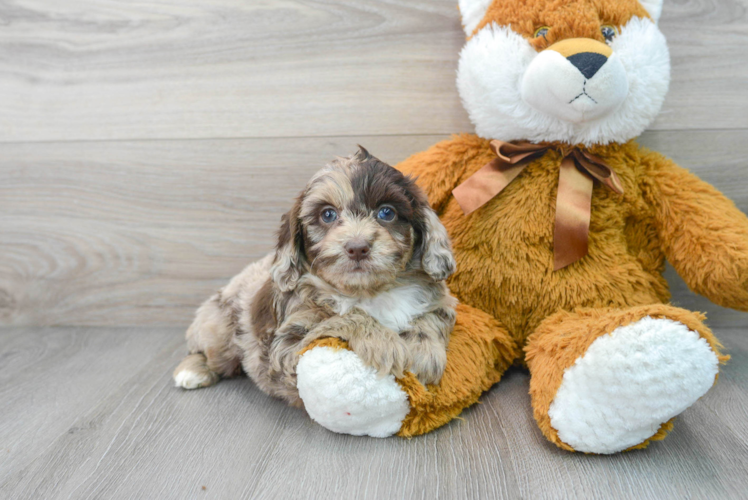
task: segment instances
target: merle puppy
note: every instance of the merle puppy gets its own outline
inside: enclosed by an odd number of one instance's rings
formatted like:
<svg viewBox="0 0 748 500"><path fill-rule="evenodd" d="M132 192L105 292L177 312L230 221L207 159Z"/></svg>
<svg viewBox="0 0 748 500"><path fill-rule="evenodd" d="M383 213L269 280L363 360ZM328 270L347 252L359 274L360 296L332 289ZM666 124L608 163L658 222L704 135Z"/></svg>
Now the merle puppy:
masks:
<svg viewBox="0 0 748 500"><path fill-rule="evenodd" d="M190 353L173 372L176 385L188 389L213 385L221 378L246 372L264 392L300 406L295 370L301 350L313 340L325 337L340 337L366 363L383 375L401 376L408 369L424 384L438 384L445 368L448 339L454 325L456 300L450 295L444 281L454 270L455 264L447 233L421 190L410 179L362 149L349 158L339 158L315 174L282 221L276 252L249 266L199 308L195 320L186 333Z"/></svg>

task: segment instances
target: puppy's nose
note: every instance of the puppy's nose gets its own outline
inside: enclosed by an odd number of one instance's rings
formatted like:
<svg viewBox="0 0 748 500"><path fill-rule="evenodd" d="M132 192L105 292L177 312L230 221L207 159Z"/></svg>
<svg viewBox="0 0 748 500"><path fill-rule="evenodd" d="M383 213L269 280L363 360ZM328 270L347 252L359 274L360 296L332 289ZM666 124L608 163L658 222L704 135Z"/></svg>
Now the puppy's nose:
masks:
<svg viewBox="0 0 748 500"><path fill-rule="evenodd" d="M370 246L365 240L361 239L356 239L350 241L345 244L344 248L349 258L356 261L360 261L369 258Z"/></svg>
<svg viewBox="0 0 748 500"><path fill-rule="evenodd" d="M590 52L583 52L567 57L567 58L584 76L587 79L591 79L607 61L609 58L601 54Z"/></svg>

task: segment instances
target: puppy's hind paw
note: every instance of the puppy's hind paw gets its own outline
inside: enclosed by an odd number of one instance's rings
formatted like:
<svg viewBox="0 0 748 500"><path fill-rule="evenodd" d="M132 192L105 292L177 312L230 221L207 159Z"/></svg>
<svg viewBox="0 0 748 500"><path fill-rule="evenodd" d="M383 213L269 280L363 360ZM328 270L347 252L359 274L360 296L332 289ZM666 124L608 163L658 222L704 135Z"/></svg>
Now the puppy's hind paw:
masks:
<svg viewBox="0 0 748 500"><path fill-rule="evenodd" d="M187 389L195 389L212 385L216 382L213 378L210 372L196 372L185 369L174 375L175 386Z"/></svg>
<svg viewBox="0 0 748 500"><path fill-rule="evenodd" d="M188 356L178 365L173 374L173 378L176 386L186 389L194 389L211 386L218 382L219 376L207 367L204 355L200 354L192 354Z"/></svg>

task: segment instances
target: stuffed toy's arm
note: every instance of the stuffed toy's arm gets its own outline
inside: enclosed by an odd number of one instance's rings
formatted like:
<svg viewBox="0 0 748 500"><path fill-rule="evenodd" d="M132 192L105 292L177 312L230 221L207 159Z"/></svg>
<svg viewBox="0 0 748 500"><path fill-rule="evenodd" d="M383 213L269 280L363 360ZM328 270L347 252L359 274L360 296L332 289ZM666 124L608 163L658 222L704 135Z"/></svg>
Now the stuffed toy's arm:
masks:
<svg viewBox="0 0 748 500"><path fill-rule="evenodd" d="M467 161L475 155L488 152L487 142L473 135L463 134L435 144L425 151L417 153L395 166L402 173L416 178L416 183L427 193L429 201L433 209L439 214L451 195L452 191L458 184L465 171Z"/></svg>
<svg viewBox="0 0 748 500"><path fill-rule="evenodd" d="M654 210L657 228L666 257L691 289L719 305L748 312L748 219L732 202L716 189L671 161L657 154L652 153L644 157L646 168L641 184L644 197Z"/></svg>
<svg viewBox="0 0 748 500"><path fill-rule="evenodd" d="M446 367L439 384L425 387L410 371L396 381L392 376L381 378L352 351L348 343L333 337L316 340L302 351L297 368L297 386L307 412L315 421L335 432L383 437L395 434L406 437L423 434L445 424L460 414L463 409L477 401L481 394L499 380L504 372L519 355L520 350L509 331L492 316L463 304L458 304L455 327L449 340Z"/></svg>

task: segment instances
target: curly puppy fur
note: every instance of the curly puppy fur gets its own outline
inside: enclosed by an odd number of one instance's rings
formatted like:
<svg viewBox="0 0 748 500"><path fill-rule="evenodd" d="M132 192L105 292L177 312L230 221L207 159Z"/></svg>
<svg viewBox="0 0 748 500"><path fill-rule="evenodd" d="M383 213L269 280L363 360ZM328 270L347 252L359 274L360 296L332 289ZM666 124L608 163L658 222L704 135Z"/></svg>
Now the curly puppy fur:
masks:
<svg viewBox="0 0 748 500"><path fill-rule="evenodd" d="M288 213L283 216L275 253L249 266L199 308L195 320L186 333L190 353L174 371L175 385L189 389L213 385L222 377L231 377L245 371L264 392L300 407L295 371L301 349L316 339L333 336L348 342L351 349L382 375L392 374L400 378L408 369L424 384L439 383L446 364L446 348L455 320L455 302L444 282L456 269L447 233L422 192L411 179L360 149L353 157L339 158L313 176Z"/></svg>

